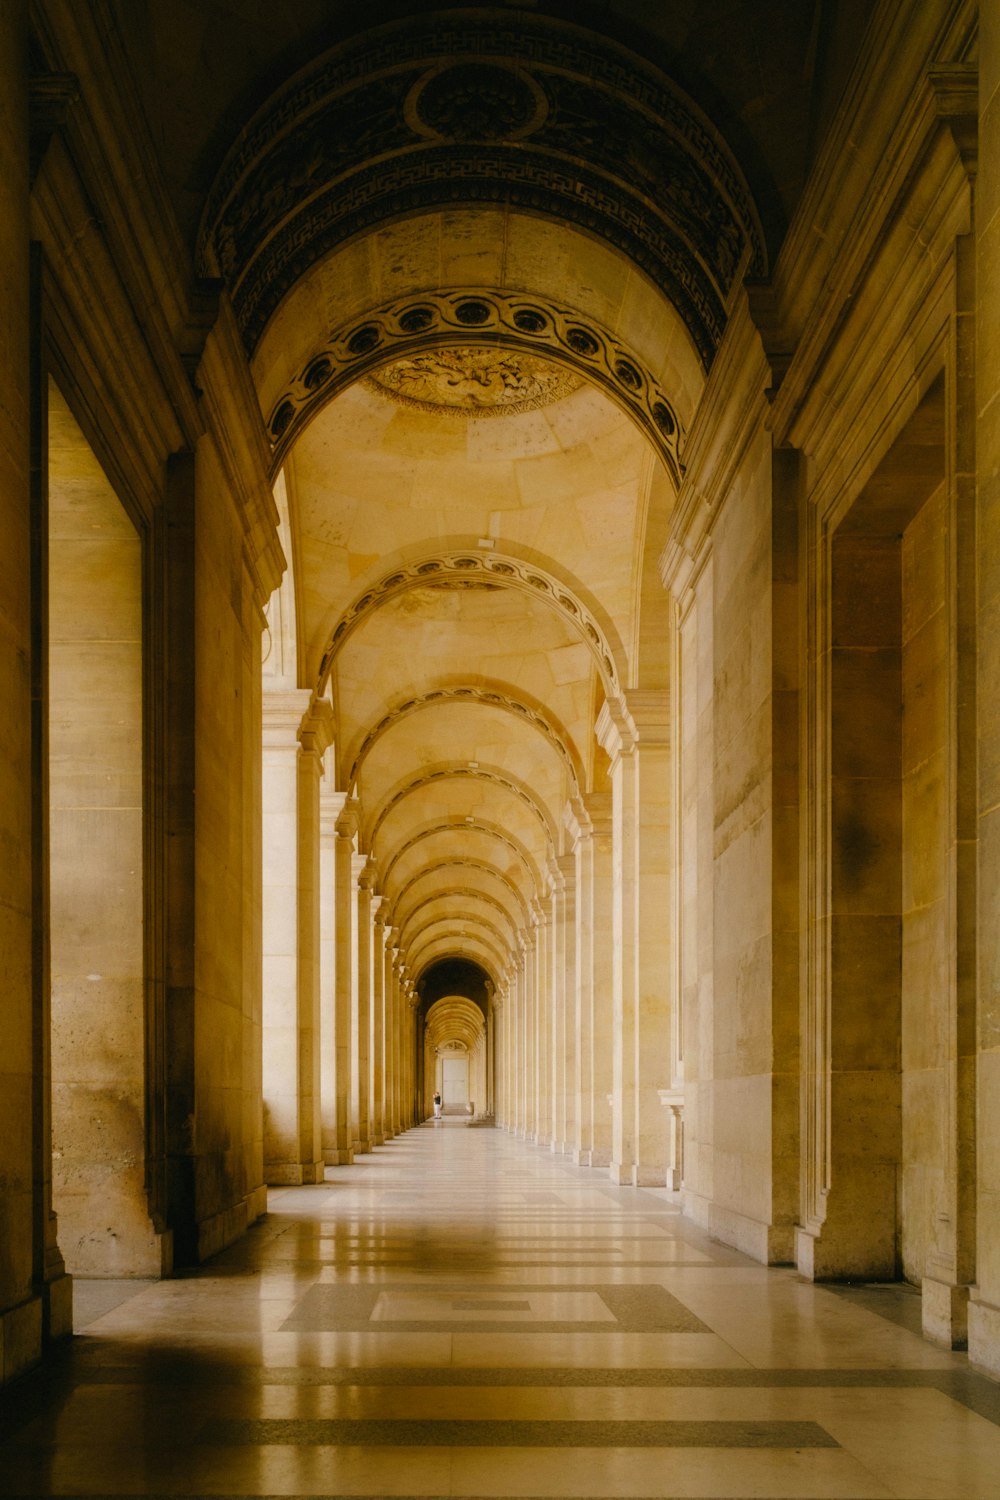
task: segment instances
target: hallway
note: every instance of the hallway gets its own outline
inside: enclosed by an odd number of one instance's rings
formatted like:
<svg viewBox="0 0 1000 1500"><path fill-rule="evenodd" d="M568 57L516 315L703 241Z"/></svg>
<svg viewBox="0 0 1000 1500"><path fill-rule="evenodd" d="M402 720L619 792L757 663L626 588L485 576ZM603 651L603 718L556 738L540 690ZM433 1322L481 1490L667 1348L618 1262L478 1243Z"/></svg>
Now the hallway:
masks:
<svg viewBox="0 0 1000 1500"><path fill-rule="evenodd" d="M7 1392L0 1447L2 1495L201 1495L775 1497L906 1497L910 1500L990 1499L1000 1493L1000 1388L969 1370L965 1356L936 1350L919 1336L919 1301L904 1287L852 1292L805 1283L792 1269L767 1269L711 1241L681 1215L667 1192L621 1188L502 1133L455 1121L412 1130L318 1185L271 1190L268 1213L241 1241L199 1269L160 1283L79 1283L76 1338L54 1361Z"/></svg>

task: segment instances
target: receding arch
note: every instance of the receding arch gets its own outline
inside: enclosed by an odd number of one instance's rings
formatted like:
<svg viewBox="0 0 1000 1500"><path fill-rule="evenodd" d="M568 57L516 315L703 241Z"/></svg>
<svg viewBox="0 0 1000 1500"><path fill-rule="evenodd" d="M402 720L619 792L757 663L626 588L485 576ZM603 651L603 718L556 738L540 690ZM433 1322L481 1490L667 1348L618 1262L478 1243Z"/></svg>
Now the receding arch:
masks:
<svg viewBox="0 0 1000 1500"><path fill-rule="evenodd" d="M515 716L545 737L565 765L574 792L579 793L584 777L583 768L565 730L553 722L552 717L535 704L530 704L514 696L512 691L502 691L497 687L481 688L468 684L438 688L407 700L390 711L368 732L355 752L344 780L349 795L354 795L364 761L382 737L402 720L429 708L448 702L466 702L493 708Z"/></svg>
<svg viewBox="0 0 1000 1500"><path fill-rule="evenodd" d="M446 858L419 870L405 882L392 898L392 910L397 910L405 895L422 880L447 869L477 870L496 882L513 897L526 921L528 917L528 904L523 895L512 882L499 871L485 862L465 857Z"/></svg>
<svg viewBox="0 0 1000 1500"><path fill-rule="evenodd" d="M525 850L498 828L474 819L472 825L465 824L466 831L470 828L507 848L522 866L535 888L540 888L536 868ZM418 830L404 843L395 852L385 867L382 877L383 886L387 885L392 871L399 860L425 839L441 835L454 835L457 827L451 822L435 822Z"/></svg>
<svg viewBox="0 0 1000 1500"><path fill-rule="evenodd" d="M683 425L670 392L661 385L637 351L588 313L538 295L508 294L489 287L459 287L447 293L424 291L368 310L361 319L355 316L310 348L300 368L274 397L266 425L272 446L272 472L277 473L294 444L314 418L347 387L391 361L461 344L500 347L536 356L566 368L604 391L644 433L676 486L682 478Z"/></svg>
<svg viewBox="0 0 1000 1500"><path fill-rule="evenodd" d="M574 635L589 647L607 696L618 702L621 695L620 680L626 661L623 644L610 626L600 624L594 611L587 607L572 587L541 567L493 550L462 549L434 555L393 569L361 592L340 618L321 661L317 694L323 695L339 650L358 626L372 615L384 601L417 588L512 588L536 598L562 615Z"/></svg>
<svg viewBox="0 0 1000 1500"><path fill-rule="evenodd" d="M405 947L409 928L424 912L428 913L441 901L453 900L462 902L461 911L470 913L479 903L500 913L510 928L510 936L515 938L519 927L503 906L493 898L471 888L457 886L444 888L429 895L424 902L413 907L404 916L400 916L395 924L398 928L400 944ZM460 918L469 922L482 921L485 926L493 926L486 917L472 916ZM505 940L502 932L498 928L492 927L498 937Z"/></svg>
<svg viewBox="0 0 1000 1500"><path fill-rule="evenodd" d="M515 946L507 940L502 932L483 919L463 914L453 913L432 918L414 934L412 941L412 951L416 953L433 940L432 934L443 928L454 938L472 938L487 946L496 946L496 952L507 955L507 962Z"/></svg>
<svg viewBox="0 0 1000 1500"><path fill-rule="evenodd" d="M381 829L385 821L403 801L427 787L447 781L466 780L488 783L517 798L535 817L544 831L550 847L554 850L558 840L558 830L554 819L548 810L524 785L492 767L476 766L458 766L447 764L426 771L395 789L387 797L376 814L372 826L364 830L364 842L368 848L374 849Z"/></svg>
<svg viewBox="0 0 1000 1500"><path fill-rule="evenodd" d="M466 958L473 955L490 973L503 973L510 964L510 954L498 948L477 935L468 935L461 939L450 933L439 938L417 944L406 957L411 969L418 970L422 965L429 965L447 958Z"/></svg>

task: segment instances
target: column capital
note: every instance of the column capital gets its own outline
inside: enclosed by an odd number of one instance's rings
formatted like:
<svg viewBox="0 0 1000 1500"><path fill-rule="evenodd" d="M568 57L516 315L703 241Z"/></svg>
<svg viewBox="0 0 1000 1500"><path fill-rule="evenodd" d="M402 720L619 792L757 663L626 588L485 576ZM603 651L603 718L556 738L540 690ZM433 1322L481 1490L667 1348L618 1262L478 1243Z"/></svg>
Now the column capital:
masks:
<svg viewBox="0 0 1000 1500"><path fill-rule="evenodd" d="M369 861L368 855L355 853L352 856L352 878L359 891L369 892L370 886L366 877Z"/></svg>
<svg viewBox="0 0 1000 1500"><path fill-rule="evenodd" d="M623 756L631 753L635 747L636 739L635 727L627 710L621 702L606 699L600 711L595 726L595 735L599 744L609 757L613 767Z"/></svg>
<svg viewBox="0 0 1000 1500"><path fill-rule="evenodd" d="M304 752L322 756L334 737L334 716L332 707L328 700L312 698L299 726L298 735L299 742Z"/></svg>
<svg viewBox="0 0 1000 1500"><path fill-rule="evenodd" d="M625 701L640 751L650 745L661 746L669 745L672 725L670 695L667 689L629 689L625 695Z"/></svg>
<svg viewBox="0 0 1000 1500"><path fill-rule="evenodd" d="M347 796L345 792L336 791L321 782L320 793L320 812L324 825L329 824L330 828L335 830L335 825L341 814L347 800Z"/></svg>
<svg viewBox="0 0 1000 1500"><path fill-rule="evenodd" d="M613 800L611 792L595 792L586 795L584 799L585 807L591 826L591 831L594 836L606 835L610 833L613 819Z"/></svg>
<svg viewBox="0 0 1000 1500"><path fill-rule="evenodd" d="M573 796L566 803L563 812L563 824L574 846L582 839L589 837L593 831L590 817L582 797Z"/></svg>
<svg viewBox="0 0 1000 1500"><path fill-rule="evenodd" d="M359 827L359 803L356 799L346 797L336 821L336 831L339 837L352 841Z"/></svg>
<svg viewBox="0 0 1000 1500"><path fill-rule="evenodd" d="M375 895L372 899L371 907L373 920L375 925L384 929L386 928L387 915L384 909L385 903L385 898L381 895ZM383 933L383 944L385 940L385 936Z"/></svg>
<svg viewBox="0 0 1000 1500"><path fill-rule="evenodd" d="M264 749L290 749L296 747L300 727L312 701L312 692L308 689L265 689L262 695L262 741Z"/></svg>

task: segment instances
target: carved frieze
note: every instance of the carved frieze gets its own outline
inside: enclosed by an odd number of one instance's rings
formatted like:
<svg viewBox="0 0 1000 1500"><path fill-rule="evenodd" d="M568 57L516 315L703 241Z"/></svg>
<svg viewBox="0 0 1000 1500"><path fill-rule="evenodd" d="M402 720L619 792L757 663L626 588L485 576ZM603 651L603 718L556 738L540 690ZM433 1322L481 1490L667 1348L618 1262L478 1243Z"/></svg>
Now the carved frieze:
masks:
<svg viewBox="0 0 1000 1500"><path fill-rule="evenodd" d="M203 269L226 280L250 352L280 300L309 267L350 236L399 215L466 201L510 205L582 227L623 251L657 283L682 314L706 367L722 334L725 306L740 264L758 278L767 272L762 234L749 190L726 144L692 102L650 63L612 42L550 17L519 13L516 21L464 10L371 29L322 58L287 84L251 120L223 164L207 204L199 243Z"/></svg>

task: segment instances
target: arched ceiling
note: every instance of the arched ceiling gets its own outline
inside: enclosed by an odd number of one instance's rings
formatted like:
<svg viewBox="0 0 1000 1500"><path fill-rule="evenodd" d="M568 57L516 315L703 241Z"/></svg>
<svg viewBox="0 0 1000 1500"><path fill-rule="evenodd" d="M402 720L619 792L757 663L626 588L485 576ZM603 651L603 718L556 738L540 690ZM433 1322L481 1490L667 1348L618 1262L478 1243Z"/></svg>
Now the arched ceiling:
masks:
<svg viewBox="0 0 1000 1500"><path fill-rule="evenodd" d="M659 65L724 137L749 180L773 254L793 209L811 159L863 38L873 0L696 0L666 5L645 0L536 0L531 5L475 7L480 16L499 18L512 28L566 20ZM117 39L123 40L162 163L167 192L192 246L208 192L232 143L259 109L288 80L326 54L377 27L428 14L432 7L413 0L299 0L282 7L260 0L158 0L156 5L136 5L133 0L110 0L106 8ZM433 11L470 13L463 0L440 0Z"/></svg>
<svg viewBox="0 0 1000 1500"><path fill-rule="evenodd" d="M607 762L593 731L603 702L624 705L631 690L666 692L669 681L668 613L655 568L683 470L684 445L740 278L766 274L815 136L812 83L850 61L822 0L653 6L644 2L483 6L304 0L279 8L251 0L161 0L151 8L110 0L106 19L124 41L197 273L224 281L243 337L271 449L290 570L272 609L271 684L307 688L332 702L335 733L328 774L359 805L359 849L371 858L391 937L415 981L459 963L498 986L528 944L568 865L567 818L586 819L586 798L607 788ZM444 979L435 996L448 1007L470 988ZM869 0L850 0L855 40Z"/></svg>

